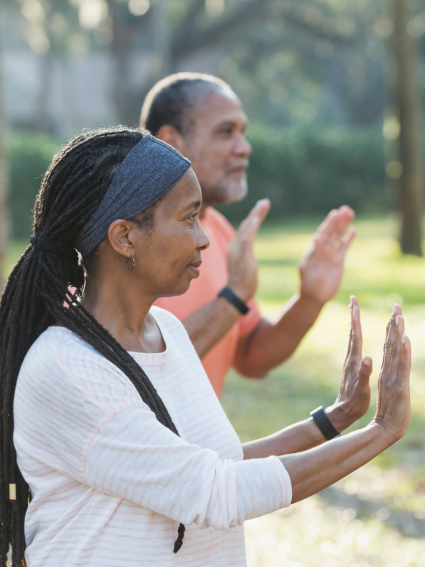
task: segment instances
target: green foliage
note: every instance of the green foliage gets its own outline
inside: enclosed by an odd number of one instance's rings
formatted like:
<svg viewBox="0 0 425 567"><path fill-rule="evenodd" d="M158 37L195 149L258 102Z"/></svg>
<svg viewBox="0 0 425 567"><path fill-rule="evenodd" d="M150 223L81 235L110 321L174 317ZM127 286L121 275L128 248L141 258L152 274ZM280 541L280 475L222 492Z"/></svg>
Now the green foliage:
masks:
<svg viewBox="0 0 425 567"><path fill-rule="evenodd" d="M358 212L374 213L388 210L392 204L385 182L384 155L382 136L379 130L363 129L310 128L303 130L290 128L273 131L258 126L250 128L249 139L253 148L249 171L249 195L241 202L221 208L230 220L237 222L243 218L258 199L268 197L273 201L269 219L275 219L294 214L324 214L333 208L347 203ZM45 135L15 132L6 136L5 141L6 154L9 159L10 185L10 197L9 202L12 225L12 233L15 238L27 238L31 231L33 204L42 178L57 147L51 138Z"/></svg>
<svg viewBox="0 0 425 567"><path fill-rule="evenodd" d="M249 129L249 139L253 149L248 176L249 184L249 196L241 202L220 208L232 221L240 221L248 212L258 199L268 197L273 202L269 218L280 218L289 214L324 213L343 204L348 204L358 212L378 212L388 210L392 204L385 181L384 146L381 132L376 129L346 129L325 127L304 129L286 128L275 131L256 126Z"/></svg>
<svg viewBox="0 0 425 567"><path fill-rule="evenodd" d="M9 210L12 236L16 238L28 238L32 231L32 213L34 202L44 174L48 167L52 157L58 148L51 138L41 134L19 133L15 132L6 135L4 142L6 156L8 160L9 180L10 189L9 194Z"/></svg>

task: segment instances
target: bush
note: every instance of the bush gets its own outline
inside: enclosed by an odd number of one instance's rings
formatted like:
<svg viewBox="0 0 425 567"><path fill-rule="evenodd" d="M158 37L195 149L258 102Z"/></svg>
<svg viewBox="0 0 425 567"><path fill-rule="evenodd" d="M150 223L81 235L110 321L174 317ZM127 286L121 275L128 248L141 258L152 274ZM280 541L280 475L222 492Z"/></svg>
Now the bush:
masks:
<svg viewBox="0 0 425 567"><path fill-rule="evenodd" d="M6 157L8 161L9 185L9 212L11 223L11 236L15 238L29 238L32 231L32 214L34 202L44 174L48 167L52 157L58 148L49 136L38 134L19 132L15 132L6 135L4 140Z"/></svg>
<svg viewBox="0 0 425 567"><path fill-rule="evenodd" d="M259 126L250 128L249 139L253 149L248 175L249 185L249 194L243 201L219 208L231 221L241 221L258 199L268 196L273 204L268 218L276 218L291 214L325 214L330 210L343 204L348 204L358 212L378 212L390 209L391 201L386 185L385 176L384 144L381 131L376 129L361 129L319 128L303 130L289 129L271 131Z"/></svg>

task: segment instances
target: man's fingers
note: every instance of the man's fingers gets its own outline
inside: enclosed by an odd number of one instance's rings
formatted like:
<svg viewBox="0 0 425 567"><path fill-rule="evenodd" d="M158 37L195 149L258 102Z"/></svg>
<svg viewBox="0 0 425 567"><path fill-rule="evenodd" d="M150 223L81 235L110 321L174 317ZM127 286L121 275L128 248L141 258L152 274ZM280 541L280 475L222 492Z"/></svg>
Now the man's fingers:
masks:
<svg viewBox="0 0 425 567"><path fill-rule="evenodd" d="M238 237L242 240L251 241L251 243L254 239L259 227L267 215L270 209L271 204L269 199L262 199L257 202L244 221L242 221L237 233Z"/></svg>
<svg viewBox="0 0 425 567"><path fill-rule="evenodd" d="M327 228L329 224L335 215L337 215L338 211L337 209L332 209L328 214L319 226L316 231L316 234L319 235L323 233Z"/></svg>
<svg viewBox="0 0 425 567"><path fill-rule="evenodd" d="M330 241L341 241L346 233L354 217L354 212L349 206L344 206L339 209L331 212L320 226L317 232L317 236Z"/></svg>
<svg viewBox="0 0 425 567"><path fill-rule="evenodd" d="M354 212L349 206L344 206L339 209L337 214L333 221L334 223L333 229L336 237L343 238L352 222L355 216Z"/></svg>
<svg viewBox="0 0 425 567"><path fill-rule="evenodd" d="M348 248L355 237L356 235L356 228L354 227L350 227L344 236L341 240L341 249L343 249L345 254L345 252Z"/></svg>

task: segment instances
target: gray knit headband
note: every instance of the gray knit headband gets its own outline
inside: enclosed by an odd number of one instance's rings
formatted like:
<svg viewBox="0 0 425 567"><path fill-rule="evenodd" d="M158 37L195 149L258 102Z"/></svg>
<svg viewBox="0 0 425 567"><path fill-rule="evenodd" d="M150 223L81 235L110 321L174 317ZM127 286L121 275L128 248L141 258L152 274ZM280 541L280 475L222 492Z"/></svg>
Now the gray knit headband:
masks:
<svg viewBox="0 0 425 567"><path fill-rule="evenodd" d="M101 203L79 235L76 248L84 257L94 250L98 244L107 238L109 225L116 219L128 219L145 210L170 190L183 176L190 167L190 162L176 150L167 144L149 135L145 135L140 141L127 155L116 171L113 178Z"/></svg>

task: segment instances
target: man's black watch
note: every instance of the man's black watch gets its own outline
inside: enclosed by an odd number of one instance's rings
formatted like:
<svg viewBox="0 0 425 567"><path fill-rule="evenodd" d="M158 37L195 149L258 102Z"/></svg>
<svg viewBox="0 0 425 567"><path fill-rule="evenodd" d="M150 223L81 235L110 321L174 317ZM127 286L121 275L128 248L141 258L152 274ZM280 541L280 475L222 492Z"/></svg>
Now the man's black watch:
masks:
<svg viewBox="0 0 425 567"><path fill-rule="evenodd" d="M225 287L219 292L218 297L223 297L233 305L242 315L246 315L250 309L247 304L240 299L229 287Z"/></svg>
<svg viewBox="0 0 425 567"><path fill-rule="evenodd" d="M328 441L340 435L340 433L336 430L331 422L327 416L323 407L321 406L315 410L313 410L310 414L323 435Z"/></svg>

